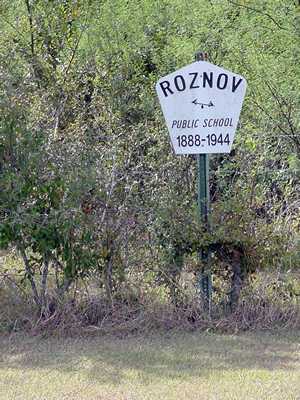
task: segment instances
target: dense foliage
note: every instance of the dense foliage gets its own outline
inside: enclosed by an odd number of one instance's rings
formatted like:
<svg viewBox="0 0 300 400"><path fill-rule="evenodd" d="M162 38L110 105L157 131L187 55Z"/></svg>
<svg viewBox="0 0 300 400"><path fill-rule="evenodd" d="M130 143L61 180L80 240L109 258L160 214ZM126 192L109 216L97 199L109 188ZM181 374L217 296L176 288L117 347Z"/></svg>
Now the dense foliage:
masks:
<svg viewBox="0 0 300 400"><path fill-rule="evenodd" d="M30 284L36 304L46 313L49 274L54 274L56 291L61 297L76 280L96 274L110 302L130 275L142 274L153 282L162 282L168 286L173 297L178 296L177 289L181 270L188 266L195 274L200 268L196 255L202 247L216 249L213 266L216 279L224 279L234 251L241 252L243 276L260 268L296 268L299 264L300 114L300 5L290 0L238 1L191 0L188 4L178 0L114 0L110 1L82 0L2 0L0 7L1 34L0 39L0 190L0 246L5 249L17 249L24 262L23 273ZM198 49L208 51L210 61L245 76L249 85L233 150L229 155L211 156L212 233L204 234L197 218L195 160L190 156L173 156L154 88L158 78L192 61Z"/></svg>

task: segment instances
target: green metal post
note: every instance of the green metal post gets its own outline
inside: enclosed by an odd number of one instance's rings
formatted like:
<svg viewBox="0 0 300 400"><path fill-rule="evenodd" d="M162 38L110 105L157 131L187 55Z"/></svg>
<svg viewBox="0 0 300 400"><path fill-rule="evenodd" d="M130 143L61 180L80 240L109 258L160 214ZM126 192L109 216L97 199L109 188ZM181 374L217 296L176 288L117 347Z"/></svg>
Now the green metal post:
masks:
<svg viewBox="0 0 300 400"><path fill-rule="evenodd" d="M209 206L210 202L209 195L209 154L198 154L197 157L198 183L198 205L200 217L202 223L204 227L205 232L209 232L210 228L209 221ZM199 281L199 285L201 289L202 297L205 309L210 316L211 310L212 288L212 280L210 266L210 256L209 251L202 249L199 255L202 265L202 269Z"/></svg>
<svg viewBox="0 0 300 400"><path fill-rule="evenodd" d="M198 206L200 219L206 232L209 232L210 228L209 221L210 204L209 191L209 154L198 154L197 157L198 190ZM211 313L212 293L212 278L210 266L210 256L209 251L202 250L200 252L199 256L202 266L201 276L200 274L198 285L201 291L204 307L210 317ZM202 52L198 52L195 57L196 61L202 61L207 60L207 53Z"/></svg>

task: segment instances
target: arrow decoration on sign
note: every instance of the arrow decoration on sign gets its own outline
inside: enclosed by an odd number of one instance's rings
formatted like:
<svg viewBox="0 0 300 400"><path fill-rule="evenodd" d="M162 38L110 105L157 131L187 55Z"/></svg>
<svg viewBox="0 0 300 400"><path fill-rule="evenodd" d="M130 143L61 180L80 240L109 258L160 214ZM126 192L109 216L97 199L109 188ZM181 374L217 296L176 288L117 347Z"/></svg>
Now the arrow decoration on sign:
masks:
<svg viewBox="0 0 300 400"><path fill-rule="evenodd" d="M209 103L204 103L196 101L199 99L195 99L191 102L195 105L200 105L202 109L206 106L207 107L214 107L214 105L211 100Z"/></svg>

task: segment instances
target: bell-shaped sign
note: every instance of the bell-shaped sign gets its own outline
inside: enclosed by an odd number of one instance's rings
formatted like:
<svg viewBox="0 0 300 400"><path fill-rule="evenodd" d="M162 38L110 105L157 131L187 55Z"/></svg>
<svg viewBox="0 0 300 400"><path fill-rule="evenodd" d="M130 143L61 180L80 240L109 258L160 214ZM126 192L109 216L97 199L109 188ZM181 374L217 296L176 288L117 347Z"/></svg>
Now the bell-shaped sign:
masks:
<svg viewBox="0 0 300 400"><path fill-rule="evenodd" d="M198 61L184 67L160 79L156 85L156 89L169 132L174 150L176 154L224 153L230 152L238 122L241 109L246 90L246 81L243 77L205 61Z"/></svg>

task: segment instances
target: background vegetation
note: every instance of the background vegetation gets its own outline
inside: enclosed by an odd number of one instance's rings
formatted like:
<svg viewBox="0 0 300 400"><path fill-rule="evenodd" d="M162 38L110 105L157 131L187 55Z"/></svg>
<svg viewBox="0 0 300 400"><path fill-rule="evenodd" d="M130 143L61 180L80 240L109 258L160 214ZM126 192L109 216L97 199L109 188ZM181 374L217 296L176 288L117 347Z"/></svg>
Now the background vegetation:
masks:
<svg viewBox="0 0 300 400"><path fill-rule="evenodd" d="M0 39L0 245L2 249L1 286L3 326L16 329L17 321L8 305L22 304L36 321L50 321L68 301L67 314L92 324L101 324L108 314L124 315L124 307L131 307L127 318L137 317L135 305L171 303L184 310L185 320L192 324L202 315L197 293L197 276L201 267L196 255L203 246L215 249L213 260L215 313L218 317L232 309L230 302L233 256L238 251L245 296L235 304L241 314L253 315L254 309L271 316L265 319L267 327L275 318L268 307L270 297L279 310L279 320L287 322L287 314L297 324L299 258L300 121L299 117L300 91L300 5L294 0L238 1L180 0L140 1L2 0L0 7L1 32ZM190 156L173 156L154 87L158 78L192 61L198 49L207 51L211 62L246 76L248 89L233 152L211 157L212 234L204 234L197 215L196 200L195 159ZM97 307L99 320L90 320ZM257 271L265 271L258 278Z"/></svg>

